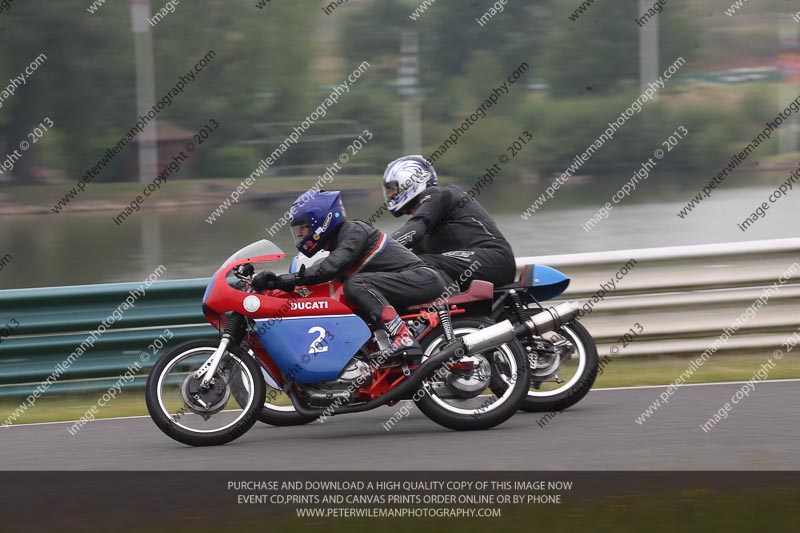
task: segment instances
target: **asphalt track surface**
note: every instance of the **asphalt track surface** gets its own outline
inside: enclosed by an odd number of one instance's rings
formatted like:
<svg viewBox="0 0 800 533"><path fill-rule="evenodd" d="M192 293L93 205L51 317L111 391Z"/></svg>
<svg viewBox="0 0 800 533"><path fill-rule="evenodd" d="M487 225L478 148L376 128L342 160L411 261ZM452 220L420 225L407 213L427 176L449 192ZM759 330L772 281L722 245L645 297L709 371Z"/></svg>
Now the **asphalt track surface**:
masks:
<svg viewBox="0 0 800 533"><path fill-rule="evenodd" d="M196 448L181 445L161 433L148 417L92 421L74 437L66 431L71 423L34 424L0 429L0 470L242 470L506 470L800 470L800 454L798 394L800 379L757 383L753 392L734 407L730 415L707 434L700 427L742 387L741 383L683 386L643 425L634 422L638 416L666 387L593 390L581 403L557 416L541 428L537 423L543 414L521 412L494 430L478 432L455 432L438 426L416 410L389 432L380 426L398 407L386 407L365 413L335 417L325 422L290 428L272 427L259 423L240 439L224 446Z"/></svg>

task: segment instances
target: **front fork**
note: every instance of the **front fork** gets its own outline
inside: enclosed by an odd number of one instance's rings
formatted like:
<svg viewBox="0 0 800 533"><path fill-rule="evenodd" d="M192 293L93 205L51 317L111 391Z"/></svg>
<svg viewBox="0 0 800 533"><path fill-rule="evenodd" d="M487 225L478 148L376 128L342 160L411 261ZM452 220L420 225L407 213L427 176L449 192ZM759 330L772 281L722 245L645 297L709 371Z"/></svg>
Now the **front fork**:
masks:
<svg viewBox="0 0 800 533"><path fill-rule="evenodd" d="M241 343L247 330L247 318L238 313L233 313L229 318L219 345L212 356L197 370L192 374L195 379L202 379L200 386L200 390L207 390L214 382L214 376L225 353L232 342L237 345Z"/></svg>
<svg viewBox="0 0 800 533"><path fill-rule="evenodd" d="M213 377L216 373L223 356L231 342L231 337L225 333L222 338L219 346L214 353L192 376L196 379L202 378L200 385L200 390L207 390L209 386L213 384Z"/></svg>

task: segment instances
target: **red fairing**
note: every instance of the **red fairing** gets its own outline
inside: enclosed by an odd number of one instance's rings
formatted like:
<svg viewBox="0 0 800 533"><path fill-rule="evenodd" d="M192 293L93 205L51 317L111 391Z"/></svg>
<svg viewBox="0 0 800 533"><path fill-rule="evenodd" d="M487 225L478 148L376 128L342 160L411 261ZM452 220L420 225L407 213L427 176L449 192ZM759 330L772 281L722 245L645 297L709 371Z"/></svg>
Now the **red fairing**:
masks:
<svg viewBox="0 0 800 533"><path fill-rule="evenodd" d="M341 314L353 314L352 308L347 304L343 294L342 283L326 283L309 287L299 288L297 293L289 293L277 290L260 294L240 291L229 285L227 281L228 274L239 265L254 262L276 261L283 258L284 254L275 254L244 259L228 264L214 274L212 287L204 302L204 313L208 321L218 330L226 326L226 313L235 311L251 318L283 318L297 316L303 317L320 315ZM249 331L246 340L258 359L282 387L283 384L282 373L263 346L257 335Z"/></svg>
<svg viewBox="0 0 800 533"><path fill-rule="evenodd" d="M223 315L228 312L234 311L251 318L298 317L339 314L353 314L352 308L338 299L344 299L341 283L325 283L305 288L299 288L294 294L276 290L261 294L243 292L230 286L226 279L228 273L237 266L255 261L269 261L282 259L282 254L272 255L246 259L232 263L217 271L214 276L214 285L205 302L207 317L212 324L219 328L218 319L212 314ZM309 291L308 296L301 296L304 289Z"/></svg>
<svg viewBox="0 0 800 533"><path fill-rule="evenodd" d="M342 283L327 282L321 284L297 288L294 293L288 293L278 290L266 292L269 296L281 299L283 303L279 315L283 317L302 317L328 315L353 314L355 309L344 296ZM264 316L259 316L263 313L260 311L252 315L256 318L269 318L274 316L268 313Z"/></svg>
<svg viewBox="0 0 800 533"><path fill-rule="evenodd" d="M330 283L334 290L333 289L334 294L333 298L338 301L352 309L356 309L356 305L348 300L344 294L344 283Z"/></svg>

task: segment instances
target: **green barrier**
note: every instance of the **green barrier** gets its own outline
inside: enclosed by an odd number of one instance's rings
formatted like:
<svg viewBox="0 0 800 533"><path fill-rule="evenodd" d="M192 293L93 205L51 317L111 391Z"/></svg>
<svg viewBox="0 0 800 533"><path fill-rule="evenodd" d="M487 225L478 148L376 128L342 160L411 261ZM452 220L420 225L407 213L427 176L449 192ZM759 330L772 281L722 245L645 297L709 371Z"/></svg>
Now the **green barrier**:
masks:
<svg viewBox="0 0 800 533"><path fill-rule="evenodd" d="M201 311L201 303L208 279L153 282L136 300L133 306L117 313L117 319L113 314L142 283L128 283L11 290L0 291L0 392L0 397L30 395L42 381L52 378L48 392L84 392L106 388L138 361L142 366L141 374L145 374L162 353L187 340L218 337L218 332L206 323ZM167 328L173 337L160 349L147 349ZM100 328L105 321L108 328ZM91 338L94 330L96 340Z"/></svg>

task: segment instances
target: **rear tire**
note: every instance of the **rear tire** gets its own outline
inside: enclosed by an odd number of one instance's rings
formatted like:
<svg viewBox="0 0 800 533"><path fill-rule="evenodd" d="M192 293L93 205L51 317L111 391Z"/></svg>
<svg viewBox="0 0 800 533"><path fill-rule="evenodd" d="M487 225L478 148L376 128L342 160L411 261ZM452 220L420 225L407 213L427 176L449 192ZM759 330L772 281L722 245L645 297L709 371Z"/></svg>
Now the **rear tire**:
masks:
<svg viewBox="0 0 800 533"><path fill-rule="evenodd" d="M274 406L268 402L268 396L258 416L258 421L270 425L280 427L287 427L303 425L310 423L316 420L317 416L309 416L298 413L293 406Z"/></svg>
<svg viewBox="0 0 800 533"><path fill-rule="evenodd" d="M258 421L270 425L280 427L286 427L304 425L314 421L318 417L302 415L295 410L291 402L280 405L274 401L281 395L281 391L265 384L266 392L264 404L258 416ZM246 402L247 392L241 380L231 385L232 394L240 406Z"/></svg>
<svg viewBox="0 0 800 533"><path fill-rule="evenodd" d="M281 393L281 391L270 386L266 386L267 390L264 403L262 408L258 415L258 421L270 425L280 427L287 427L304 425L314 421L318 417L304 415L297 412L291 402L286 405L280 405L274 402Z"/></svg>
<svg viewBox="0 0 800 533"><path fill-rule="evenodd" d="M445 427L456 430L482 430L494 427L508 420L518 409L528 391L530 380L530 370L528 360L522 347L515 341L480 353L489 361L492 372L491 381L494 385L486 385L485 393L491 388L495 390L495 396L502 396L497 400L503 402L487 410L475 409L470 412L457 412L468 410L445 406L446 402L431 392L432 387L423 385L414 396L414 400L420 411L433 421ZM467 317L463 318L453 317L453 331L457 338L495 324L488 319ZM444 344L444 333L440 326L421 343L425 355L429 356L439 350ZM498 389L497 384L499 372L502 368L516 375L511 384ZM498 364L498 358L507 360ZM487 397L483 394L475 399ZM512 391L506 391L510 386Z"/></svg>
<svg viewBox="0 0 800 533"><path fill-rule="evenodd" d="M528 391L527 396L522 403L520 409L527 412L558 412L573 406L586 396L593 385L599 370L599 361L595 342L588 330L578 321L573 320L555 332L571 341L577 350L584 350L585 363L578 376L572 378L577 380L572 386L557 394L544 396L532 388Z"/></svg>

